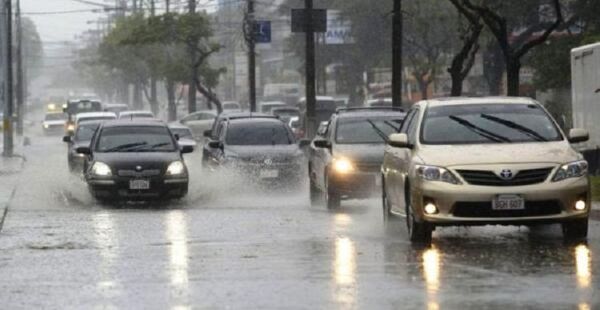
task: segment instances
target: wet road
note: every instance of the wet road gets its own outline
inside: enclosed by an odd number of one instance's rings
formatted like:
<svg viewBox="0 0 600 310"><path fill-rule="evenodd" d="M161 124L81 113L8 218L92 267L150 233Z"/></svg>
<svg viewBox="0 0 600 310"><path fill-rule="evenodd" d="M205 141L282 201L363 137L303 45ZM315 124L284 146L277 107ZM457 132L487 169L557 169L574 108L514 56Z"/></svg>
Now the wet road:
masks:
<svg viewBox="0 0 600 310"><path fill-rule="evenodd" d="M378 200L350 202L336 212L310 207L306 193L282 194L223 191L225 181L205 177L201 172L197 153L186 157L193 174L190 196L185 200L160 206L135 205L109 206L97 205L87 193L83 183L67 173L65 147L58 137L36 137L28 148L26 169L19 175L1 179L0 187L15 182L18 186L0 235L0 307L5 309L58 308L122 308L166 309L220 308L439 309L510 309L518 307L552 309L600 309L600 221L591 221L591 235L587 244L563 244L559 227L530 230L516 227L446 228L435 231L433 247L424 249L410 247L402 228L394 236L384 233Z"/></svg>

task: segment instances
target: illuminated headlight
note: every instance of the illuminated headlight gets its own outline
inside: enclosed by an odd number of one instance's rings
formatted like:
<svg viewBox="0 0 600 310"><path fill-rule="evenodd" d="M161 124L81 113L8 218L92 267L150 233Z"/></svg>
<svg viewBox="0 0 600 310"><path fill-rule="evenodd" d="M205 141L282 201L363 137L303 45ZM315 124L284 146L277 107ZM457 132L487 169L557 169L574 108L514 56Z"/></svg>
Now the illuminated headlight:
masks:
<svg viewBox="0 0 600 310"><path fill-rule="evenodd" d="M435 204L431 203L427 203L424 208L425 213L430 215L438 213L438 209Z"/></svg>
<svg viewBox="0 0 600 310"><path fill-rule="evenodd" d="M43 124L43 127L46 129L50 128L49 127L49 125L47 124Z"/></svg>
<svg viewBox="0 0 600 310"><path fill-rule="evenodd" d="M444 168L432 166L417 165L416 170L417 176L423 180L430 181L438 181L453 184L457 184L455 185L461 184L460 180L454 176L454 174L448 170Z"/></svg>
<svg viewBox="0 0 600 310"><path fill-rule="evenodd" d="M75 125L73 124L68 124L67 127L67 131L72 132L76 131L75 130Z"/></svg>
<svg viewBox="0 0 600 310"><path fill-rule="evenodd" d="M95 162L92 167L91 171L92 175L98 176L105 177L111 176L112 174L110 167L106 164L101 162Z"/></svg>
<svg viewBox="0 0 600 310"><path fill-rule="evenodd" d="M583 200L578 200L575 204L575 209L578 211L584 211L586 208L586 202Z"/></svg>
<svg viewBox="0 0 600 310"><path fill-rule="evenodd" d="M346 174L351 172L354 171L354 166L351 161L345 158L334 158L333 163L333 168L335 172L342 174Z"/></svg>
<svg viewBox="0 0 600 310"><path fill-rule="evenodd" d="M555 174L552 180L554 182L556 182L571 178L576 178L581 177L587 175L588 169L588 164L586 160L578 161L566 164L560 167Z"/></svg>
<svg viewBox="0 0 600 310"><path fill-rule="evenodd" d="M181 175L185 173L185 165L180 161L175 161L170 164L167 169L166 174L170 176L176 176Z"/></svg>

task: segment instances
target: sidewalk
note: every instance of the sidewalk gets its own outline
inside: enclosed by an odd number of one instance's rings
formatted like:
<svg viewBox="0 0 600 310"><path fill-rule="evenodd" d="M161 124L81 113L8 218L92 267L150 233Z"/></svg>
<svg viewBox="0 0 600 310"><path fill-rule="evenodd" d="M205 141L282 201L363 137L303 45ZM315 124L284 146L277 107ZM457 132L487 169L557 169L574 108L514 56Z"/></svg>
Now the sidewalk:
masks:
<svg viewBox="0 0 600 310"><path fill-rule="evenodd" d="M23 170L26 160L22 155L18 155L22 149L20 146L15 149L15 156L11 157L2 157L0 154L0 230L1 230L10 200L12 199L16 186L16 180L15 176Z"/></svg>

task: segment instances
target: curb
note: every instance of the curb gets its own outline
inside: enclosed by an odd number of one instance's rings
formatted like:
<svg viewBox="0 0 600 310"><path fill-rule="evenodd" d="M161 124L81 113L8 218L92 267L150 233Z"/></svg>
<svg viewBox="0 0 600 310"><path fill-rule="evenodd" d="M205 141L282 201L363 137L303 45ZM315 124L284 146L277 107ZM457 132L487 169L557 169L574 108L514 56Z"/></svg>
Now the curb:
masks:
<svg viewBox="0 0 600 310"><path fill-rule="evenodd" d="M8 212L8 208L10 203L14 197L16 192L16 188L13 188L13 189L7 200L8 201L2 202L1 201L2 205L0 205L0 232L1 232L3 227L6 216Z"/></svg>

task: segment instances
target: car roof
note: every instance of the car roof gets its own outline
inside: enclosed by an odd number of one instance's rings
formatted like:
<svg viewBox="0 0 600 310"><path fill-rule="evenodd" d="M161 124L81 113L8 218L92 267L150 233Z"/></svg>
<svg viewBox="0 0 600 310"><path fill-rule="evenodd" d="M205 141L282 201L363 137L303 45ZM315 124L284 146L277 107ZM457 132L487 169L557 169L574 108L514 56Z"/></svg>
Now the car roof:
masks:
<svg viewBox="0 0 600 310"><path fill-rule="evenodd" d="M232 119L251 118L276 118L276 116L269 114L257 112L249 112L245 111L247 112L224 112L219 115L219 118L224 119Z"/></svg>
<svg viewBox="0 0 600 310"><path fill-rule="evenodd" d="M468 104L538 104L538 102L530 98L524 97L506 97L499 96L495 97L448 97L432 99L421 101L415 104L433 106L465 105Z"/></svg>
<svg viewBox="0 0 600 310"><path fill-rule="evenodd" d="M116 114L112 112L85 112L83 113L78 113L76 116L77 119L87 118L100 117L106 117L111 116L116 118Z"/></svg>
<svg viewBox="0 0 600 310"><path fill-rule="evenodd" d="M98 120L91 120L89 121L83 121L79 123L79 126L92 125L96 124L99 125L103 123L104 122L106 121Z"/></svg>
<svg viewBox="0 0 600 310"><path fill-rule="evenodd" d="M129 121L117 120L112 120L103 122L103 126L104 128L109 127L127 127L144 126L167 127L165 123L161 121L151 120L140 119L136 119L134 120Z"/></svg>
<svg viewBox="0 0 600 310"><path fill-rule="evenodd" d="M217 112L213 110L201 110L199 111L195 111L197 112L190 113L184 116L185 117L191 115L204 114L202 113L207 114L217 115Z"/></svg>
<svg viewBox="0 0 600 310"><path fill-rule="evenodd" d="M282 121L277 118L241 118L239 119L232 119L231 118L230 123L239 124L255 124L266 123L279 124L286 125Z"/></svg>
<svg viewBox="0 0 600 310"><path fill-rule="evenodd" d="M149 114L154 115L152 111L140 110L126 110L128 111L123 111L120 113L121 115L126 114Z"/></svg>

